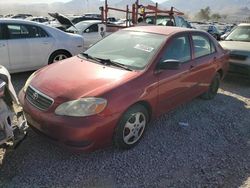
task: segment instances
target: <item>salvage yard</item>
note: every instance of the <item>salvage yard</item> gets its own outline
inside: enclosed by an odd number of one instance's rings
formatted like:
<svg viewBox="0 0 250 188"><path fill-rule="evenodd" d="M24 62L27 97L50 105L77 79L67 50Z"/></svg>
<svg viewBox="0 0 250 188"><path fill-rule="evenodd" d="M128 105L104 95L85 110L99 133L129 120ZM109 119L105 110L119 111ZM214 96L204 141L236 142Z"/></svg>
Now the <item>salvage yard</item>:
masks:
<svg viewBox="0 0 250 188"><path fill-rule="evenodd" d="M136 147L130 150L122 151L112 148L108 148L91 153L74 154L53 144L30 130L27 138L15 151L1 151L0 174L0 187L241 187L250 187L250 83L249 78L241 78L237 76L229 75L223 82L217 96L211 101L196 99L157 119L152 122L144 137ZM17 92L19 91L31 73L12 74L12 80Z"/></svg>

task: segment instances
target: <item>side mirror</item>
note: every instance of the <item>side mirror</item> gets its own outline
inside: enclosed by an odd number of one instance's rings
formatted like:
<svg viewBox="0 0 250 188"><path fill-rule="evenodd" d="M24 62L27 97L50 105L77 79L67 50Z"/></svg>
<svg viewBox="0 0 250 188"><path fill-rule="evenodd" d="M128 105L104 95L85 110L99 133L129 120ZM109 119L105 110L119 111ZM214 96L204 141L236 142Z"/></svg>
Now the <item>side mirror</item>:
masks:
<svg viewBox="0 0 250 188"><path fill-rule="evenodd" d="M85 33L89 33L90 31L91 30L87 29L83 32Z"/></svg>
<svg viewBox="0 0 250 188"><path fill-rule="evenodd" d="M158 68L158 69L169 70L176 70L180 69L181 63L179 60L171 59L166 59L168 60L164 60L159 63Z"/></svg>
<svg viewBox="0 0 250 188"><path fill-rule="evenodd" d="M1 98L4 94L6 84L7 83L1 80L0 81L0 96Z"/></svg>

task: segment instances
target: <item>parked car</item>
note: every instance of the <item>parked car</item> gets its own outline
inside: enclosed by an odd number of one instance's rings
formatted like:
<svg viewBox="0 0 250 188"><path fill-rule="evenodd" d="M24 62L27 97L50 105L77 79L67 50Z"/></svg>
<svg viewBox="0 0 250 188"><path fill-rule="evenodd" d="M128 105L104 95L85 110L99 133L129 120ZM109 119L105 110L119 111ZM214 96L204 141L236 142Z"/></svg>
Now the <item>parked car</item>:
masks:
<svg viewBox="0 0 250 188"><path fill-rule="evenodd" d="M95 17L85 16L69 16L69 17L59 13L49 13L49 15L57 20L58 21L53 23L49 23L47 24L51 24L52 27L55 27L63 31L66 31L69 27L73 26L74 28L75 24L76 24L82 21L89 20L102 20L100 19Z"/></svg>
<svg viewBox="0 0 250 188"><path fill-rule="evenodd" d="M20 99L31 127L37 132L70 148L80 150L89 151L106 146L112 143L119 148L127 149L136 145L142 137L148 125L149 121L185 102L201 95L205 99L211 99L215 97L221 80L227 72L228 62L228 54L221 47L215 39L205 32L175 27L155 26L145 26L143 27L133 27L118 31L106 37L95 44L82 54L43 68L32 74L19 94Z"/></svg>
<svg viewBox="0 0 250 188"><path fill-rule="evenodd" d="M192 28L192 27L189 22L182 17L183 16L175 15L172 16L168 15L158 15L156 19L156 21L155 20L155 16L148 16L145 18L145 22L148 24L154 24L156 23L156 25L173 26L179 27Z"/></svg>
<svg viewBox="0 0 250 188"><path fill-rule="evenodd" d="M221 33L220 32L216 26L214 25L201 25L197 26L197 29L203 30L207 32L213 36L216 40L220 40Z"/></svg>
<svg viewBox="0 0 250 188"><path fill-rule="evenodd" d="M84 16L90 18L90 19L95 18L101 20L101 14L97 13L85 13Z"/></svg>
<svg viewBox="0 0 250 188"><path fill-rule="evenodd" d="M10 18L15 19L26 19L28 17L32 17L32 15L30 14L17 14L13 16Z"/></svg>
<svg viewBox="0 0 250 188"><path fill-rule="evenodd" d="M101 21L95 20L90 20L86 21L83 21L78 23L74 26L72 26L66 30L66 32L78 34L82 35L84 39L84 49L86 49L92 44L93 44L102 39L102 36L99 34L98 29L98 24L101 24Z"/></svg>
<svg viewBox="0 0 250 188"><path fill-rule="evenodd" d="M41 24L34 22L24 20L6 19L0 19L0 64L6 67L11 73L15 72L19 72L38 69L44 66L63 59L70 57L79 53L83 51L84 42L82 36L70 34L66 33L54 28Z"/></svg>
<svg viewBox="0 0 250 188"><path fill-rule="evenodd" d="M29 17L25 19L27 20L36 22L43 23L50 21L47 19L49 18L41 17Z"/></svg>
<svg viewBox="0 0 250 188"><path fill-rule="evenodd" d="M220 43L224 49L230 50L230 65L229 70L230 72L241 73L239 74L250 76L250 25L249 23L245 23L243 24L239 24L225 39L225 40L220 42Z"/></svg>

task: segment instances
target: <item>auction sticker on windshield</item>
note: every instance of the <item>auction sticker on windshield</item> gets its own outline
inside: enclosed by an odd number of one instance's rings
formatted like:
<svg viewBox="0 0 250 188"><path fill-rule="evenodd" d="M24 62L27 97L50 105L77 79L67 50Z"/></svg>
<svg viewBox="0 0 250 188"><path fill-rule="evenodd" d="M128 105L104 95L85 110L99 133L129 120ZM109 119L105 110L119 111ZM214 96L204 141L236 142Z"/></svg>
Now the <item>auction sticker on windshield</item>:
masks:
<svg viewBox="0 0 250 188"><path fill-rule="evenodd" d="M136 49L137 49L147 52L151 52L155 49L152 47L151 47L141 44L137 44L133 47Z"/></svg>

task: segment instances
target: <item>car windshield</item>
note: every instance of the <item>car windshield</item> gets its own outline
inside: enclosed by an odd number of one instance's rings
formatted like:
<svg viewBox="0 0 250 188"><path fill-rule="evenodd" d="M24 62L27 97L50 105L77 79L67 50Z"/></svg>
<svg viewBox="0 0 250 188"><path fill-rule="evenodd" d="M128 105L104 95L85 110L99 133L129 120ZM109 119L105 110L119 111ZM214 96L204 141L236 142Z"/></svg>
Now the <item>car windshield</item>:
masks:
<svg viewBox="0 0 250 188"><path fill-rule="evenodd" d="M170 19L170 16L165 15L165 16L158 15L156 21L156 25L167 25L167 23ZM154 22L155 18L155 16L148 16L150 17L146 17L146 23L150 24L154 24L155 20Z"/></svg>
<svg viewBox="0 0 250 188"><path fill-rule="evenodd" d="M250 42L250 26L239 26L233 30L228 36L225 40L236 41Z"/></svg>
<svg viewBox="0 0 250 188"><path fill-rule="evenodd" d="M84 22L80 22L76 24L74 28L74 26L69 27L67 30L71 31L75 31L77 28L77 31L82 31L86 29L89 25L89 23Z"/></svg>
<svg viewBox="0 0 250 188"><path fill-rule="evenodd" d="M148 33L144 32L126 31L119 31L110 35L94 45L88 49L85 53L93 57L101 59L108 59L128 67L134 70L141 70L145 68L157 51L166 40L167 37L163 35Z"/></svg>

